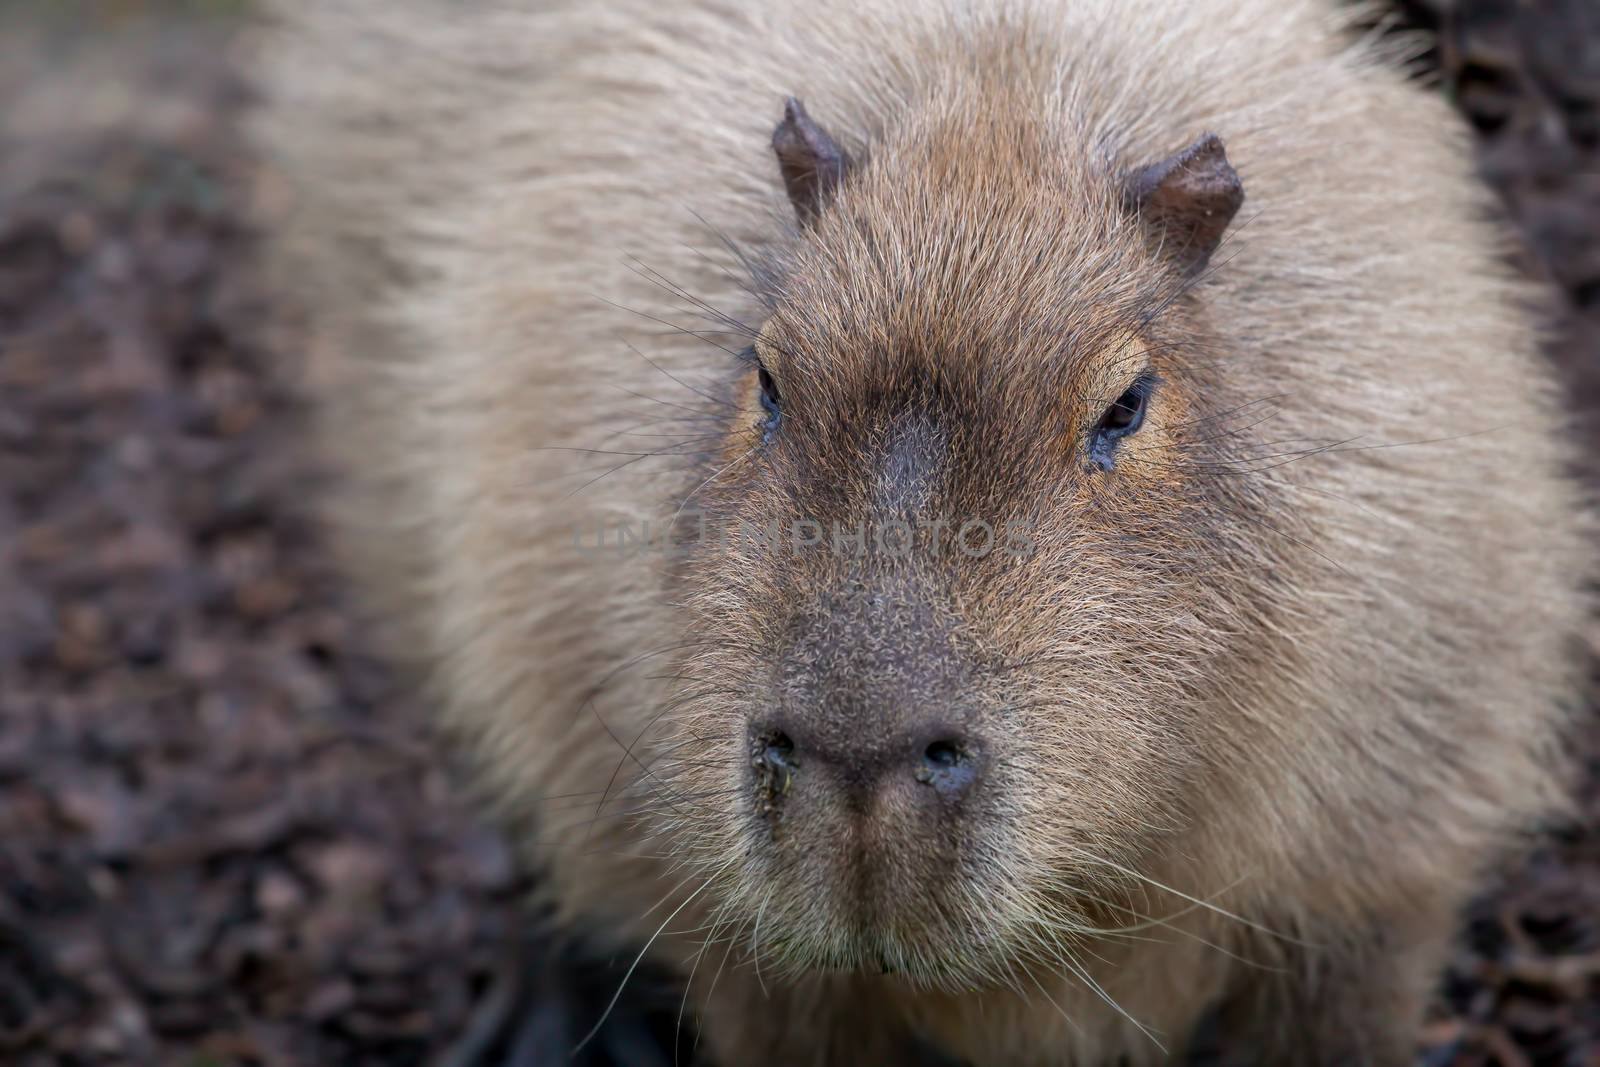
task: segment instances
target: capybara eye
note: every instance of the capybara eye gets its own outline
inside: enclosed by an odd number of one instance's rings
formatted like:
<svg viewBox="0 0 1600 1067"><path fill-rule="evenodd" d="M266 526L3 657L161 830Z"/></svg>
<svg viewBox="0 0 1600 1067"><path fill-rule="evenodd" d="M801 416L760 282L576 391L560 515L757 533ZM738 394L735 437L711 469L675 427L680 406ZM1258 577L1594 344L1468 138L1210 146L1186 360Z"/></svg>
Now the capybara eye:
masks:
<svg viewBox="0 0 1600 1067"><path fill-rule="evenodd" d="M774 378L765 366L758 365L758 381L761 404L767 415L761 427L768 436L777 429L781 416L778 390Z"/></svg>
<svg viewBox="0 0 1600 1067"><path fill-rule="evenodd" d="M1143 423L1155 382L1151 377L1141 377L1137 382L1117 398L1104 413L1096 425L1090 441L1090 458L1099 467L1109 470L1113 464L1114 449L1119 440L1136 432Z"/></svg>
<svg viewBox="0 0 1600 1067"><path fill-rule="evenodd" d="M1146 378L1141 380L1121 395L1102 416L1099 427L1101 433L1123 436L1135 432L1142 424L1150 391L1150 383Z"/></svg>

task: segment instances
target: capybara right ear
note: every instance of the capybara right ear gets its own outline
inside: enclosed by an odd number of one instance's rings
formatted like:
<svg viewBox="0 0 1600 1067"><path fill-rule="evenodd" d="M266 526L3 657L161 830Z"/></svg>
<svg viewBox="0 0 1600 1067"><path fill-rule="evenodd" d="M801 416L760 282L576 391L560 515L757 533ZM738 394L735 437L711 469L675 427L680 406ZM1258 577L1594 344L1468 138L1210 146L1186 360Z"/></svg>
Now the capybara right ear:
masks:
<svg viewBox="0 0 1600 1067"><path fill-rule="evenodd" d="M1188 147L1164 160L1138 168L1128 177L1127 196L1161 244L1162 252L1174 260L1186 273L1193 274L1203 270L1244 199L1242 183L1227 158L1222 141L1215 134L1206 133Z"/></svg>
<svg viewBox="0 0 1600 1067"><path fill-rule="evenodd" d="M822 204L838 185L851 165L851 160L827 132L815 123L797 98L789 96L785 103L784 117L773 132L772 143L787 192L801 222L810 223L820 211Z"/></svg>

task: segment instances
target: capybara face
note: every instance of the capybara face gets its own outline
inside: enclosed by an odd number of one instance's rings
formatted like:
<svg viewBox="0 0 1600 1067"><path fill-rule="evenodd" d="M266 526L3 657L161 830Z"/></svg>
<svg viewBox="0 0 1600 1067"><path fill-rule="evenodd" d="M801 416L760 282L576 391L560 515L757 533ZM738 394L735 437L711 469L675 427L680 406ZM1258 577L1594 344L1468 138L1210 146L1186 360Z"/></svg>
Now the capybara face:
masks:
<svg viewBox="0 0 1600 1067"><path fill-rule="evenodd" d="M1270 483L1246 476L1250 418L1217 369L1228 356L1190 289L1220 232L1151 231L1162 215L1129 175L1055 144L1045 124L981 123L954 116L895 141L859 167L823 143L803 163L843 180L795 190L803 228L772 274L768 317L732 368L726 434L695 498L700 534L679 575L692 638L668 732L681 754L662 775L687 802L662 807L685 852L706 869L724 910L752 931L760 957L795 967L885 969L945 987L1003 980L1017 963L1052 958L1065 937L1127 918L1105 909L1154 837L1184 819L1185 798L1224 741L1229 674L1268 645L1276 628L1267 552ZM791 109L789 156L827 136ZM1183 200L1155 167L1145 170L1146 193ZM1174 233L1207 247L1175 246Z"/></svg>

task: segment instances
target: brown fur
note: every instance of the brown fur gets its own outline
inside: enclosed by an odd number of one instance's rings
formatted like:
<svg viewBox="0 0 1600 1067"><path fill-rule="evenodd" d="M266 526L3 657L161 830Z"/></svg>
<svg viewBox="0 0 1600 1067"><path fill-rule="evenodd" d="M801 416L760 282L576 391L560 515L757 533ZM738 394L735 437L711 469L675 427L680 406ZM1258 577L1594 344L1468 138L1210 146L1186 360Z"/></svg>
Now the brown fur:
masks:
<svg viewBox="0 0 1600 1067"><path fill-rule="evenodd" d="M462 4L343 0L295 6L266 44L264 141L302 189L292 243L333 362L325 435L354 477L347 535L431 679L443 715L476 745L508 813L533 816L546 893L568 923L649 948L687 974L721 1062L885 1064L913 1032L976 1064L1167 1063L1212 1008L1240 1063L1401 1064L1457 906L1483 864L1557 799L1554 737L1578 690L1573 638L1584 615L1581 499L1567 476L1564 420L1451 117L1364 45L1348 45L1323 0L1170 3L937 0L738 5L703 0ZM923 720L948 708L985 750L980 798L931 828L902 811L865 819L823 800L774 829L764 804L805 805L751 770L751 734L774 709L805 715L832 746L872 745ZM670 555L578 552L600 522L681 526L691 510L721 530L806 519L830 530L925 514L1026 527L1032 553L797 551L747 538ZM1187 279L1126 204L1126 176L1212 130L1223 137L1248 199L1207 271ZM767 144L787 93L798 94L856 162L815 218L797 227ZM1145 424L1106 471L1085 462L1088 427L1144 369L1161 379ZM783 421L767 434L747 344L781 388Z"/></svg>

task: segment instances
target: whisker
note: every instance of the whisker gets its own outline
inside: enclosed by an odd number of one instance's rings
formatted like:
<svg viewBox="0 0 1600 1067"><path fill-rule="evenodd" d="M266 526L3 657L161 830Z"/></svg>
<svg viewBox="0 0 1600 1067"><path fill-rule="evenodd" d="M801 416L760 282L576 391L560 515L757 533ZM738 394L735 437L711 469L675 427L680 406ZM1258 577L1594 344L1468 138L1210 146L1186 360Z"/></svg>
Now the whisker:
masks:
<svg viewBox="0 0 1600 1067"><path fill-rule="evenodd" d="M597 1034L616 1006L624 989L646 954L670 922L711 885L718 872L707 877L698 888L674 909L651 936L632 962L603 1013L586 1035L571 1049L571 1055L575 1056L583 1050Z"/></svg>
<svg viewBox="0 0 1600 1067"><path fill-rule="evenodd" d="M1221 917L1229 919L1251 929L1282 941L1304 947L1315 947L1225 909L1206 900L1188 894L1133 869L1079 849L1072 849L1072 854L1078 858L1107 868L1125 876L1136 879L1164 892L1201 907ZM1240 885L1241 880L1231 885Z"/></svg>

